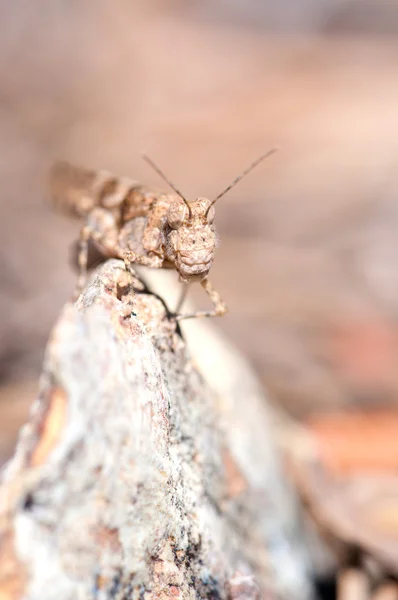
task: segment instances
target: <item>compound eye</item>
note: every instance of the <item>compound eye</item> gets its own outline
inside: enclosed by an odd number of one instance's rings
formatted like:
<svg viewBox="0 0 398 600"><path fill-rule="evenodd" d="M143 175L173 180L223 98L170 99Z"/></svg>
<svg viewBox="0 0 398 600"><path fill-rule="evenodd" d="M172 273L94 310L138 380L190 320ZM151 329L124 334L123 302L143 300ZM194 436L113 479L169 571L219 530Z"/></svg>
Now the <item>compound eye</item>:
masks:
<svg viewBox="0 0 398 600"><path fill-rule="evenodd" d="M208 224L212 224L214 220L215 216L215 206L211 206L207 214L207 220Z"/></svg>
<svg viewBox="0 0 398 600"><path fill-rule="evenodd" d="M186 214L187 208L183 201L176 201L171 204L168 210L167 215L167 219L169 226L173 229L178 229L182 224L184 220Z"/></svg>

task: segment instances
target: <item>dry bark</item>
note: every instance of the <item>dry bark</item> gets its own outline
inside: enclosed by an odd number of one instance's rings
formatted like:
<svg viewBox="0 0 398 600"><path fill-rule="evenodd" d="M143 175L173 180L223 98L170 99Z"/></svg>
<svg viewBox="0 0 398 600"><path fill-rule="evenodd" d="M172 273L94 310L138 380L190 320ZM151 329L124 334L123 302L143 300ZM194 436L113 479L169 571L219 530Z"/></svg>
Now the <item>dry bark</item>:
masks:
<svg viewBox="0 0 398 600"><path fill-rule="evenodd" d="M39 397L34 404L28 424L22 429L16 452L3 474L0 510L0 600L61 600L95 598L133 599L200 598L227 599L284 598L305 600L311 596L307 556L299 531L299 517L294 495L285 482L270 435L267 408L259 384L244 361L218 338L202 329L202 348L192 360L180 331L170 319L162 299L148 292L138 278L133 284L138 290L131 304L130 280L120 261L109 261L99 269L77 303L67 305L51 335L46 353ZM208 370L212 388L193 363L213 362L222 366L217 374Z"/></svg>

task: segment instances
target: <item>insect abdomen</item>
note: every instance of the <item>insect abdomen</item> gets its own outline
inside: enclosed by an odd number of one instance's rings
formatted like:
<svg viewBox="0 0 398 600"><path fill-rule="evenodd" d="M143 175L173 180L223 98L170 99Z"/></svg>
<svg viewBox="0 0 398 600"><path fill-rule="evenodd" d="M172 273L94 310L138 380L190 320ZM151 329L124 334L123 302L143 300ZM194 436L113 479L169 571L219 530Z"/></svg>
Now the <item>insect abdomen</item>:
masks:
<svg viewBox="0 0 398 600"><path fill-rule="evenodd" d="M55 162L50 171L49 182L51 197L52 201L57 209L75 216L86 216L96 204L96 200L91 191L92 185L95 178L95 172L70 165L68 162Z"/></svg>
<svg viewBox="0 0 398 600"><path fill-rule="evenodd" d="M97 171L81 168L62 161L54 163L50 173L50 191L54 205L60 210L78 217L83 217L89 214L94 207L101 206L110 210L121 207L128 197L130 193L138 187L138 183L128 178L114 176L110 172L101 170Z"/></svg>

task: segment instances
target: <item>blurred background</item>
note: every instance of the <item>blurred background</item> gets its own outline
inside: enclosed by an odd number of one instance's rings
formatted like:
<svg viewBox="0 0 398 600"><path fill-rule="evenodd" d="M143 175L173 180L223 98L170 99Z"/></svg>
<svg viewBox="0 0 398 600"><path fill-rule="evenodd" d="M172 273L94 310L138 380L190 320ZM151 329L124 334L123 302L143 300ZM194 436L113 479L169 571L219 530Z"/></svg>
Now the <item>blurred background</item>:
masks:
<svg viewBox="0 0 398 600"><path fill-rule="evenodd" d="M34 395L47 338L61 308L73 292L76 276L70 265L70 246L77 236L80 224L52 212L45 185L48 168L55 158L65 158L90 167L106 168L156 186L163 185L139 156L145 150L186 195L214 197L259 154L278 143L282 150L254 171L218 203L216 221L222 241L210 279L229 305L230 313L215 323L249 357L275 400L291 414L303 419L310 413L345 407L395 406L398 388L398 2L391 0L161 0L84 0L0 2L0 261L1 277L0 300L0 458L8 456L17 430ZM198 305L207 304L199 288L195 292Z"/></svg>

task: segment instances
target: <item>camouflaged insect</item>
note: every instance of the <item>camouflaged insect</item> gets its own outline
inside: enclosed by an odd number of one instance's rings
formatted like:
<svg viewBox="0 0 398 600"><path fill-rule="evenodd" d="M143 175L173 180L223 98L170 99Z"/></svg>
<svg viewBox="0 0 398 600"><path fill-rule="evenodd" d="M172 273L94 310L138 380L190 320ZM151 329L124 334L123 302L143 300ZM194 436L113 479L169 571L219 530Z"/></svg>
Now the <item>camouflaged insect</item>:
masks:
<svg viewBox="0 0 398 600"><path fill-rule="evenodd" d="M213 310L184 314L179 313L185 293L181 298L175 319L179 320L188 318L220 316L226 313L227 307L208 279L208 274L212 266L218 241L214 223L215 203L260 162L277 149L272 149L258 159L212 201L202 197L188 201L149 158L143 157L170 186L174 193L158 192L130 179L116 176L109 172L84 169L65 162L56 162L50 172L50 188L53 202L56 207L84 219L85 223L80 232L80 246L78 258L80 272L76 293L81 292L86 282L89 239L93 242L103 256L123 259L128 269L134 264L157 268L172 268L177 270L181 282L185 284L199 282L213 303Z"/></svg>

